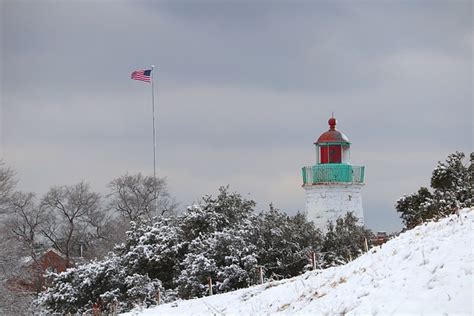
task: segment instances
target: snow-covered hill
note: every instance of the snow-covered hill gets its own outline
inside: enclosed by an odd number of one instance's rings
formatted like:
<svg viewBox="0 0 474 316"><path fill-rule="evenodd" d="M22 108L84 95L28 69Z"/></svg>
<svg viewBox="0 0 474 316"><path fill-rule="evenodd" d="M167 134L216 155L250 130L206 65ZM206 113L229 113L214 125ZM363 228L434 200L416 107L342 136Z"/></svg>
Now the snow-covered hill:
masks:
<svg viewBox="0 0 474 316"><path fill-rule="evenodd" d="M176 302L141 311L130 312L126 315L164 315L169 314L192 315L261 315L282 313L287 314L398 314L402 313L431 314L473 314L474 249L474 209L464 209L457 215L420 226L399 236L380 247L373 248L369 252L346 265L317 272L310 272L295 278L265 284L229 293L198 299Z"/></svg>

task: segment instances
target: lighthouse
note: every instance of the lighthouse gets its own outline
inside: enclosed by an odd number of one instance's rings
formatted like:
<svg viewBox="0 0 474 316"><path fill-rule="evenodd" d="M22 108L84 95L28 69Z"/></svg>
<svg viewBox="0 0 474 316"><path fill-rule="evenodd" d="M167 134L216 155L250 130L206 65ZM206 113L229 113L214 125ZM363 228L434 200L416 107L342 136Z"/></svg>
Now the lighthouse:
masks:
<svg viewBox="0 0 474 316"><path fill-rule="evenodd" d="M364 185L364 166L356 166L351 164L350 159L350 148L351 144L348 139L343 133L336 129L336 119L332 117L328 120L329 126L329 130L320 135L314 144L316 148L316 164L312 166L306 166L302 168L303 185L302 186L305 191L305 214L308 221L313 221L316 227L325 232L329 222L335 222L339 217L343 217L346 213L351 212L359 219L359 224L364 225L361 190Z"/></svg>

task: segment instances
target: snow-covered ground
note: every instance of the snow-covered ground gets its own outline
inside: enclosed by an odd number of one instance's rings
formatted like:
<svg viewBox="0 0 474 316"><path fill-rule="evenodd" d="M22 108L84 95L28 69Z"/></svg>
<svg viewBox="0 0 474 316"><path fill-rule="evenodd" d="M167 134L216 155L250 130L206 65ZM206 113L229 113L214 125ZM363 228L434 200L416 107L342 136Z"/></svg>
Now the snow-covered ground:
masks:
<svg viewBox="0 0 474 316"><path fill-rule="evenodd" d="M184 301L179 301L140 311L131 312L125 315L165 315L169 314L190 315L261 315L282 313L287 314L403 314L455 314L470 315L474 313L473 307L474 259L473 253L474 243L474 209L464 209L457 215L420 226L397 237L380 247L373 248L368 253L345 265L317 272L310 272L298 277L204 298Z"/></svg>

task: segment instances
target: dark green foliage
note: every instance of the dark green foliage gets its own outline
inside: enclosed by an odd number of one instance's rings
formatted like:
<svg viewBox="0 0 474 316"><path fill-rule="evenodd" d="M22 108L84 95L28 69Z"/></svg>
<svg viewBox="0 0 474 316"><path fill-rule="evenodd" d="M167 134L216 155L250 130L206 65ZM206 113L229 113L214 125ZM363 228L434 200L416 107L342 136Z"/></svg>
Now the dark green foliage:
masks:
<svg viewBox="0 0 474 316"><path fill-rule="evenodd" d="M257 253L260 264L266 266L266 275L270 275L274 274L280 277L290 277L300 274L308 263L309 253L320 245L322 239L321 234L314 226L312 222L307 222L303 214L299 213L292 217L289 216L270 205L270 211L259 214L255 228L255 243L257 247Z"/></svg>
<svg viewBox="0 0 474 316"><path fill-rule="evenodd" d="M308 223L302 214L291 217L271 206L269 211L256 215L252 215L254 202L243 200L239 195L227 193L222 187L220 195L217 199L206 198L203 205L189 209L180 225L183 230L191 230L196 238L191 241L185 258L182 264L181 274L176 280L179 296L186 298L204 296L208 291L208 277L212 278L214 286L214 293L224 292L250 286L258 281L257 274L257 265L263 265L267 276L276 275L282 278L301 274L308 263L308 256L312 248L316 248L321 240L321 233L314 228L313 223ZM233 214L225 221L220 220L220 214L226 214L230 215L229 210ZM210 220L220 223L220 225L201 224Z"/></svg>
<svg viewBox="0 0 474 316"><path fill-rule="evenodd" d="M194 205L188 208L187 212L180 216L179 222L180 227L184 235L183 236L185 240L189 241L193 240L201 235L209 234L217 231L221 231L226 228L241 224L244 221L252 214L255 206L255 201L243 199L241 195L237 193L228 193L228 187L219 187L219 194L216 198L209 196L204 197L202 202L198 205Z"/></svg>
<svg viewBox="0 0 474 316"><path fill-rule="evenodd" d="M459 187L464 187L465 183L464 183L468 176L468 172L467 168L463 165L463 159L465 158L465 154L460 152L456 152L449 155L446 162L438 162L437 166L434 170L432 174L431 183L431 187L438 190L445 191L451 190L456 192Z"/></svg>
<svg viewBox="0 0 474 316"><path fill-rule="evenodd" d="M255 222L254 210L255 202L244 198L236 193L229 193L227 187L220 187L218 197L205 196L201 204L189 207L187 212L180 217L179 226L183 234L182 238L189 244L185 257L180 266L181 272L175 281L178 286L178 293L182 298L198 297L206 294L208 290L208 277L212 278L214 286L214 293L224 292L249 286L253 279L253 271L257 262L256 255L254 254L255 248L251 241L252 230Z"/></svg>
<svg viewBox="0 0 474 316"><path fill-rule="evenodd" d="M57 276L51 288L40 296L37 302L51 312L70 313L83 313L95 302L100 299L104 305L109 307L116 301L120 302L119 311L127 311L135 304L152 305L156 303L156 294L159 289L163 300L172 300L175 294L180 298L189 298L207 295L209 276L212 280L214 293L221 293L247 287L258 282L257 266L264 266L265 279L296 276L307 270L311 251L323 250L336 256L322 257L324 267L338 263L335 258L343 257L347 261L345 248L351 253L353 258L360 254L363 247L363 236L368 236L370 232L357 225L357 219L350 214L329 228L329 232L324 241L321 232L315 229L313 223L308 223L302 213L291 217L271 206L269 212L254 213L255 202L243 198L238 193L229 193L227 187L221 187L217 197L206 196L200 203L190 207L184 214L168 218L159 218L153 223L146 219L138 222L131 222L125 243L115 247L115 253L104 260L75 268Z"/></svg>
<svg viewBox="0 0 474 316"><path fill-rule="evenodd" d="M463 207L468 207L472 205L472 179L473 169L472 160L468 168L463 161L465 157L464 153L456 152L449 155L445 162L439 162L432 174L431 181L432 192L428 189L423 187L416 193L410 195L406 195L399 199L396 204L396 209L408 229L412 228L429 219L434 219L446 216Z"/></svg>
<svg viewBox="0 0 474 316"><path fill-rule="evenodd" d="M347 213L344 218L338 218L335 224L331 223L328 224L328 230L324 238L321 254L320 262L324 268L325 267L336 266L348 262L363 253L365 249L365 239L369 243L374 237L373 233L369 230L363 227L358 225L358 218L351 213Z"/></svg>
<svg viewBox="0 0 474 316"><path fill-rule="evenodd" d="M178 264L183 258L187 243L182 240L182 232L179 227L175 218L160 218L153 224L131 222L131 229L127 233L127 238L125 243L116 247L114 250L124 260L124 264L129 272L146 275L153 279L159 279L165 287L169 288L173 287L173 280L179 273Z"/></svg>
<svg viewBox="0 0 474 316"><path fill-rule="evenodd" d="M176 280L180 297L184 298L188 298L204 296L208 293L208 277L212 279L214 293L221 293L247 287L255 282L255 275L254 271L257 264L257 259L255 253L255 246L248 242L248 233L245 228L241 229L229 229L219 232L214 232L210 236L196 239L189 245L189 251L182 263L182 267L181 274Z"/></svg>
<svg viewBox="0 0 474 316"><path fill-rule="evenodd" d="M400 216L408 229L410 229L421 223L428 218L432 218L436 212L432 204L433 196L427 188L421 187L418 192L401 198L397 201L396 210L402 214Z"/></svg>
<svg viewBox="0 0 474 316"><path fill-rule="evenodd" d="M73 314L86 312L91 309L93 303L100 302L102 311L112 311L112 304L118 304L118 310L130 310L136 304L144 304L148 306L156 303L156 299L155 295L159 290L166 298L165 292L159 280L150 278L146 275L137 274L131 273L124 268L122 259L115 256L111 256L101 261L89 263L76 268L70 269L56 276L51 287L40 295L36 303L45 307L51 312L71 313Z"/></svg>

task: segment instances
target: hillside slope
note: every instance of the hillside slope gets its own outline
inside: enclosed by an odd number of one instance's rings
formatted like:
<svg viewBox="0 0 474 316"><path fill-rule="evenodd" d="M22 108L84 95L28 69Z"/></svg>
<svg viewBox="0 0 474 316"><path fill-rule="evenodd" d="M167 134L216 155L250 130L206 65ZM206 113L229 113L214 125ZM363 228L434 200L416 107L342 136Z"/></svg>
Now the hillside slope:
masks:
<svg viewBox="0 0 474 316"><path fill-rule="evenodd" d="M420 226L399 236L380 247L373 248L366 254L343 266L305 274L294 278L265 284L229 293L198 299L176 302L141 311L134 311L126 315L164 315L169 314L192 315L210 314L223 315L260 315L281 313L286 314L333 314L337 313L362 314L416 313L431 314L473 314L473 302L474 264L473 249L474 209L464 209L457 215Z"/></svg>

